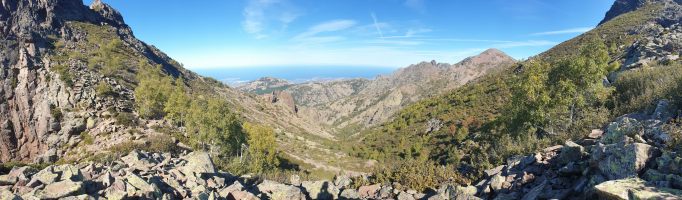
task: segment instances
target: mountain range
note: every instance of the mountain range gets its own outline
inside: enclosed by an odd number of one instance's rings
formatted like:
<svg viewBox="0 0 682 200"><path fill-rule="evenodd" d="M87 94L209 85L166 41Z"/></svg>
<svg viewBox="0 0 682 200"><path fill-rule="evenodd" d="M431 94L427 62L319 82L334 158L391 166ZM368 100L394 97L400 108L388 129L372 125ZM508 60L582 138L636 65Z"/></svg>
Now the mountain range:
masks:
<svg viewBox="0 0 682 200"><path fill-rule="evenodd" d="M558 199L682 199L681 127L678 121L682 67L679 58L682 48L682 2L678 0L617 0L600 24L594 29L527 60L518 61L493 48L455 64L439 63L435 61L418 63L372 79L363 78L295 83L276 78L262 78L234 88L212 78L201 76L187 69L155 47L137 39L118 11L99 0L86 7L81 0L19 0L0 2L0 175L0 199L58 199L67 198L150 199Z"/></svg>

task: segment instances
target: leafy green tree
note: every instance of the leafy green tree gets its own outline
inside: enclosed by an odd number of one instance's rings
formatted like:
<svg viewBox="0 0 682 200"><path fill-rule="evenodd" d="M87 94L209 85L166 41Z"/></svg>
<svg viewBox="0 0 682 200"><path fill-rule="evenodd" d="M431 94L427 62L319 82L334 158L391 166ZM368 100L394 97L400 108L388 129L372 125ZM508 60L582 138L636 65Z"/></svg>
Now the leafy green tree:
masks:
<svg viewBox="0 0 682 200"><path fill-rule="evenodd" d="M589 43L582 48L580 55L559 61L551 65L541 61L531 61L525 68L525 72L521 75L512 100L511 109L511 118L509 127L516 133L523 132L523 129L534 128L550 133L556 133L561 130L567 130L573 126L584 111L592 108L605 101L608 96L608 92L602 84L602 80L610 70L608 51L606 46L602 41L596 40Z"/></svg>
<svg viewBox="0 0 682 200"><path fill-rule="evenodd" d="M190 101L187 93L185 88L185 84L182 78L177 78L175 81L174 88L167 101L164 108L164 112L166 112L166 118L172 121L176 124L182 126L184 125L186 116L190 105Z"/></svg>
<svg viewBox="0 0 682 200"><path fill-rule="evenodd" d="M252 124L248 122L244 124L244 128L247 133L248 137L248 146L249 144L248 152L249 158L248 162L252 172L263 172L263 171L276 168L279 164L276 147L275 135L273 129L265 126Z"/></svg>
<svg viewBox="0 0 682 200"><path fill-rule="evenodd" d="M168 95L172 89L172 78L163 74L160 66L151 67L148 63L140 60L140 70L137 76L139 83L135 90L136 103L136 107L140 116L147 119L157 119L162 117L165 115L164 108L168 99Z"/></svg>
<svg viewBox="0 0 682 200"><path fill-rule="evenodd" d="M210 150L215 155L227 156L234 155L240 146L245 141L245 137L242 131L241 122L236 114L229 110L230 106L226 101L215 98L206 98L199 96L192 101L186 120L186 125L187 131L194 144L195 147L206 150Z"/></svg>

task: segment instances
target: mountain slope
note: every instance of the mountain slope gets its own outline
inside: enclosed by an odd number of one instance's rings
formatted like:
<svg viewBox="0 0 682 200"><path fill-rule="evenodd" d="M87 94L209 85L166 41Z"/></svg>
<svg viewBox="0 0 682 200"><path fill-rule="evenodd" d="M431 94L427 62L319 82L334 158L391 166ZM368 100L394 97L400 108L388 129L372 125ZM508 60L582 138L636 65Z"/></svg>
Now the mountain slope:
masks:
<svg viewBox="0 0 682 200"><path fill-rule="evenodd" d="M647 1L630 12L621 12L589 32L561 44L520 64L483 77L478 81L443 95L423 100L405 108L392 120L362 134L356 139L365 143L353 151L359 156L384 161L399 160L403 158L428 158L443 164L455 165L463 174L472 174L471 177L479 177L483 170L502 163L510 156L531 152L570 139L578 139L585 136L591 129L598 128L608 121L624 114L649 109L660 99L679 98L674 94L679 82L679 54L681 50L677 38L682 31L679 24L682 14L681 5L676 1ZM530 98L554 91L549 86L562 84L560 78L573 75L564 72L576 72L570 66L578 66L581 59L594 59L578 50L596 43L602 43L604 52L608 57L608 80L605 73L603 80L589 85L604 85L603 90L596 86L597 90L581 91L591 94L594 102L580 111L580 116L575 119L559 117L566 113L573 113L571 109L561 110L554 113L542 109L563 103L559 99L567 97L560 95L538 100ZM530 111L527 117L515 115L522 112L524 101L548 106ZM621 10L622 1L617 1L611 10ZM528 121L536 116L540 116L541 121ZM547 115L534 114L547 111ZM585 66L597 66L594 62Z"/></svg>
<svg viewBox="0 0 682 200"><path fill-rule="evenodd" d="M165 99L170 94L162 94L158 92L184 89L190 100L197 101L199 108L215 102L226 106L222 109L238 114L238 120L267 125L275 129L279 150L303 169L327 169L330 162L339 159L354 163L364 163L364 160L358 160L322 144L334 138L317 124L307 122L299 117L289 108L264 102L258 98L228 87L210 78L202 77L186 69L156 48L137 39L116 10L98 0L93 1L90 7L84 6L80 0L22 0L18 1L3 1L0 5L0 104L0 162L49 163L59 161L65 162L96 158L98 154L105 154L123 146L135 144L151 144L161 137L165 141L173 139L172 145L186 148L193 143L186 132L186 128L166 118L144 118L141 109L148 109L139 103L151 97ZM142 81L149 78L160 79L151 84L155 90L137 93ZM318 151L313 153L302 151L310 146L317 146ZM147 105L159 106L157 101ZM139 95L148 94L143 100Z"/></svg>
<svg viewBox="0 0 682 200"><path fill-rule="evenodd" d="M453 65L434 62L423 62L400 69L389 75L380 76L373 80L357 79L323 82L315 82L292 85L277 88L273 88L269 90L282 90L292 95L298 108L298 115L313 123L318 123L324 127L329 127L331 133L350 133L382 123L403 107L429 96L433 96L458 87L479 77L503 67L511 65L516 61L497 49L490 49L476 56L471 57ZM258 80L251 84L258 84Z"/></svg>

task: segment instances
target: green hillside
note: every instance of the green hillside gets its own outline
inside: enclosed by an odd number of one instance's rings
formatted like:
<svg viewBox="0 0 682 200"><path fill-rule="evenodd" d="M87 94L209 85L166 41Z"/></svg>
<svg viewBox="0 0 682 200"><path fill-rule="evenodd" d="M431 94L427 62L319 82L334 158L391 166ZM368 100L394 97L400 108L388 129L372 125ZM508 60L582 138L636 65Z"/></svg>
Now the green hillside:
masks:
<svg viewBox="0 0 682 200"><path fill-rule="evenodd" d="M629 112L650 108L655 101L664 98L679 101L672 89L680 86L682 67L678 62L657 63L642 69L617 72L629 47L647 35L640 31L647 23L654 20L663 9L663 5L651 4L636 11L624 14L580 36L560 44L546 52L496 73L491 74L445 95L423 100L404 109L389 122L359 135L364 137L353 139L363 142L351 151L356 155L389 163L376 172L398 181L409 179L405 174L392 176L392 170L411 160L432 161L464 175L460 182L469 182L482 174L482 170L501 164L510 156L526 154L567 140L583 137L592 129L599 128L609 120ZM615 84L605 86L602 79L612 72L618 74Z"/></svg>

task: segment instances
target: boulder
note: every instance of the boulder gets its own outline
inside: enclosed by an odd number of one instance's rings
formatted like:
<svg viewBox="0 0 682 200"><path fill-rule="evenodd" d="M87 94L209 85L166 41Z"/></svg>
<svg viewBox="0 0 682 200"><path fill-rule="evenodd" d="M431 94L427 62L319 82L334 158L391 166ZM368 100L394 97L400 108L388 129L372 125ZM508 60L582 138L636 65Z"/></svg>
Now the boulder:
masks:
<svg viewBox="0 0 682 200"><path fill-rule="evenodd" d="M81 193L83 189L83 182L76 182L69 180L64 180L66 181L56 182L48 185L37 195L41 199L56 199L74 195Z"/></svg>
<svg viewBox="0 0 682 200"><path fill-rule="evenodd" d="M0 186L7 185L13 185L17 182L18 178L14 176L6 175L0 175Z"/></svg>
<svg viewBox="0 0 682 200"><path fill-rule="evenodd" d="M576 161L583 159L581 158L586 154L584 149L582 146L575 143L571 141L567 141L561 150L561 152L558 157L557 160L558 164L563 165Z"/></svg>
<svg viewBox="0 0 682 200"><path fill-rule="evenodd" d="M260 198L249 192L245 191L234 191L236 192L231 192L225 197L226 199L245 200L259 200Z"/></svg>
<svg viewBox="0 0 682 200"><path fill-rule="evenodd" d="M348 200L355 199L360 199L360 195L357 190L353 189L345 189L341 192L340 197L340 199Z"/></svg>
<svg viewBox="0 0 682 200"><path fill-rule="evenodd" d="M152 195L157 197L161 197L161 192L159 188L155 185L149 183L140 177L134 174L130 173L127 177L126 180L128 184L138 190L145 196Z"/></svg>
<svg viewBox="0 0 682 200"><path fill-rule="evenodd" d="M319 199L324 200L333 199L337 199L339 191L336 188L331 182L327 181L304 181L301 185L305 190L308 195L311 199Z"/></svg>
<svg viewBox="0 0 682 200"><path fill-rule="evenodd" d="M601 199L625 200L632 199L679 199L682 195L682 191L674 189L668 188L653 187L648 183L638 178L631 178L627 179L623 179L604 182L595 186L595 194Z"/></svg>
<svg viewBox="0 0 682 200"><path fill-rule="evenodd" d="M358 190L359 195L361 198L370 199L374 198L374 199L378 198L380 189L381 189L381 185L379 184L375 184L373 185L365 186L361 186Z"/></svg>
<svg viewBox="0 0 682 200"><path fill-rule="evenodd" d="M187 160L187 164L183 167L181 171L186 175L197 174L199 175L204 174L215 174L216 170L210 156L207 152L201 152L197 151L189 154L184 157L185 160Z"/></svg>
<svg viewBox="0 0 682 200"><path fill-rule="evenodd" d="M290 183L295 186L300 186L301 184L301 177L298 175L295 174L290 177Z"/></svg>
<svg viewBox="0 0 682 200"><path fill-rule="evenodd" d="M239 191L243 191L244 187L243 186L239 181L235 181L233 184L227 187L222 189L219 191L219 195L222 197L226 197L231 193L233 193Z"/></svg>
<svg viewBox="0 0 682 200"><path fill-rule="evenodd" d="M659 153L657 149L649 145L640 143L626 144L618 143L620 144L604 145L596 146L593 148L592 161L597 163L597 167L604 176L609 180L624 179L622 178L636 177L645 167L648 161Z"/></svg>
<svg viewBox="0 0 682 200"><path fill-rule="evenodd" d="M60 180L84 181L84 177L82 173L79 168L73 165L67 164L68 165L64 165L56 167L55 170L61 172L61 175Z"/></svg>
<svg viewBox="0 0 682 200"><path fill-rule="evenodd" d="M0 200L21 200L22 198L13 193L8 189L0 189Z"/></svg>
<svg viewBox="0 0 682 200"><path fill-rule="evenodd" d="M352 184L352 180L348 176L344 176L342 175L340 176L336 176L334 181L334 185L336 185L336 187L340 189L344 189L351 185Z"/></svg>
<svg viewBox="0 0 682 200"><path fill-rule="evenodd" d="M279 183L272 181L266 180L257 186L258 190L266 195L273 200L304 200L307 198L300 189L294 186Z"/></svg>
<svg viewBox="0 0 682 200"><path fill-rule="evenodd" d="M616 121L609 124L606 131L601 140L601 143L606 144L611 144L623 141L627 137L633 138L636 135L643 135L643 127L642 123L637 120L633 118L627 117L622 117Z"/></svg>
<svg viewBox="0 0 682 200"><path fill-rule="evenodd" d="M675 114L674 113L675 109L672 107L671 103L667 100L660 100L657 104L656 108L653 113L651 117L652 119L659 120L665 122L666 122L673 118Z"/></svg>
<svg viewBox="0 0 682 200"><path fill-rule="evenodd" d="M588 134L587 138L593 139L597 139L601 138L604 133L605 132L599 129L595 129L591 131L590 134Z"/></svg>
<svg viewBox="0 0 682 200"><path fill-rule="evenodd" d="M533 200L538 199L538 197L544 190L547 185L548 182L546 180L534 187L527 193L522 197L522 200Z"/></svg>
<svg viewBox="0 0 682 200"><path fill-rule="evenodd" d="M131 168L137 170L143 171L147 171L151 169L154 166L145 155L136 150L133 150L127 155L121 158L121 160Z"/></svg>
<svg viewBox="0 0 682 200"><path fill-rule="evenodd" d="M506 178L498 174L498 175L493 176L490 181L490 187L491 187L493 191L498 191L504 188L505 184Z"/></svg>
<svg viewBox="0 0 682 200"><path fill-rule="evenodd" d="M31 182L39 181L40 182L43 184L50 184L55 182L58 180L59 174L53 172L53 167L51 166L46 168L45 168L33 176Z"/></svg>
<svg viewBox="0 0 682 200"><path fill-rule="evenodd" d="M405 192L400 192L397 197L396 199L399 200L415 200L415 198L411 195Z"/></svg>

